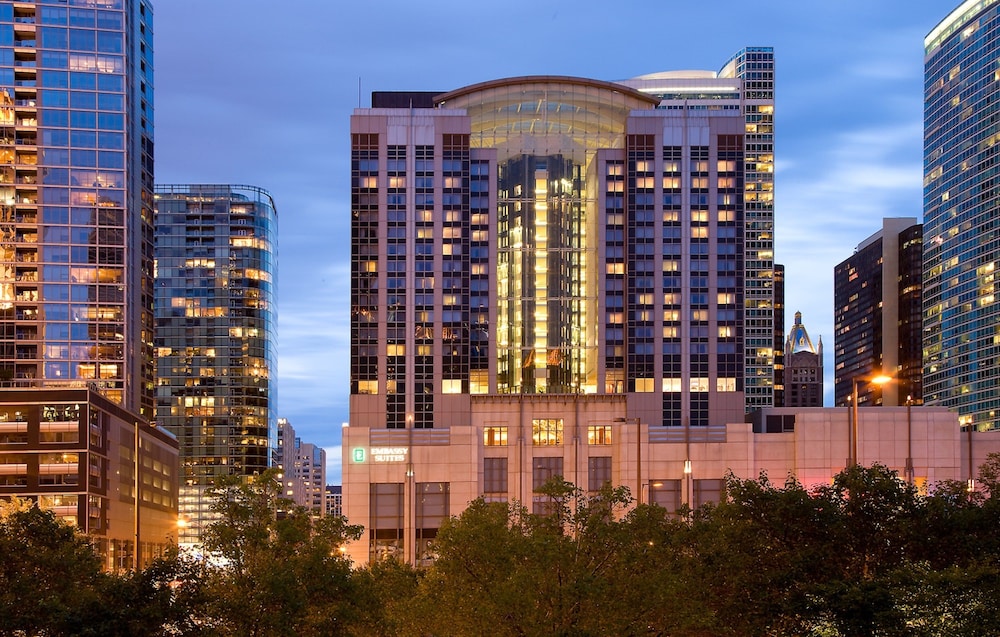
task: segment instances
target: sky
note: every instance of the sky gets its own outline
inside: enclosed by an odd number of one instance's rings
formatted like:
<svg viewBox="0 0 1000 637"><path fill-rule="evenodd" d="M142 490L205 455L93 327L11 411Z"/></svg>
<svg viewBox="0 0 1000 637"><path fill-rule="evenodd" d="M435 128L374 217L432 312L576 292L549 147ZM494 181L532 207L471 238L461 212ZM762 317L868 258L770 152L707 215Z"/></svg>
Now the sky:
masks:
<svg viewBox="0 0 1000 637"><path fill-rule="evenodd" d="M278 273L278 410L303 440L326 448L329 484L340 484L341 425L349 419L350 116L354 108L370 106L370 93L379 90L450 90L487 80L524 75L563 75L613 80L664 70L718 70L739 48L772 45L776 58L775 137L775 261L786 266L786 328L798 310L813 341L824 339L826 406L833 405L833 269L880 227L882 217L922 217L922 158L923 37L958 5L958 0L840 0L678 1L507 0L502 2L382 0L154 0L156 183L161 184L217 183L254 185L267 189L275 199L279 222Z"/></svg>

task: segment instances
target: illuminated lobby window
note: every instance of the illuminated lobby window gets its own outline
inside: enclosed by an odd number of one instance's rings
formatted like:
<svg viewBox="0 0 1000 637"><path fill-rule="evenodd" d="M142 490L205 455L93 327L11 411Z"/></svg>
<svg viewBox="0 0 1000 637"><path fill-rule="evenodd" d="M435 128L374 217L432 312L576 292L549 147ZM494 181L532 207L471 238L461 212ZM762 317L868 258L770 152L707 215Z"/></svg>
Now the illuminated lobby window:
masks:
<svg viewBox="0 0 1000 637"><path fill-rule="evenodd" d="M507 446L507 426L489 426L484 428L484 446Z"/></svg>
<svg viewBox="0 0 1000 637"><path fill-rule="evenodd" d="M611 425L590 425L588 428L588 445L612 445L612 429Z"/></svg>
<svg viewBox="0 0 1000 637"><path fill-rule="evenodd" d="M538 446L542 446L559 445L563 444L563 423L562 419L534 419L532 422L532 435L533 445Z"/></svg>

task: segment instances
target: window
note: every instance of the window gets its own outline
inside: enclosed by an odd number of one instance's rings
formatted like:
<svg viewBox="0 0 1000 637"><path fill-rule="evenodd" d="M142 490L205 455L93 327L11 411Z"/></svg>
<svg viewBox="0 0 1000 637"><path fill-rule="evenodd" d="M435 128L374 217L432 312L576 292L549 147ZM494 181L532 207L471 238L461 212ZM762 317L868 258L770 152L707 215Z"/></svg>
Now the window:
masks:
<svg viewBox="0 0 1000 637"><path fill-rule="evenodd" d="M612 465L610 456L600 456L588 458L588 489L591 491L596 491L602 488L606 484L611 482L611 473Z"/></svg>
<svg viewBox="0 0 1000 637"><path fill-rule="evenodd" d="M507 432L508 428L505 426L488 426L484 428L484 446L507 446Z"/></svg>
<svg viewBox="0 0 1000 637"><path fill-rule="evenodd" d="M650 503L662 507L671 513L676 511L680 507L681 499L681 480L654 480L649 482L649 499Z"/></svg>
<svg viewBox="0 0 1000 637"><path fill-rule="evenodd" d="M563 457L537 457L532 460L533 476L533 490L537 491L540 488L553 477L563 475Z"/></svg>
<svg viewBox="0 0 1000 637"><path fill-rule="evenodd" d="M611 425L590 425L588 428L588 445L612 445L612 429Z"/></svg>
<svg viewBox="0 0 1000 637"><path fill-rule="evenodd" d="M736 378L727 378L721 377L717 379L717 392L736 392Z"/></svg>
<svg viewBox="0 0 1000 637"><path fill-rule="evenodd" d="M695 509L709 502L717 503L720 502L724 492L723 480L719 479L695 479L693 493L694 496L692 505Z"/></svg>
<svg viewBox="0 0 1000 637"><path fill-rule="evenodd" d="M562 445L563 440L563 423L562 419L534 419L532 422L532 429L533 445L538 446Z"/></svg>
<svg viewBox="0 0 1000 637"><path fill-rule="evenodd" d="M483 493L507 493L508 489L508 462L507 458L484 458L484 480Z"/></svg>

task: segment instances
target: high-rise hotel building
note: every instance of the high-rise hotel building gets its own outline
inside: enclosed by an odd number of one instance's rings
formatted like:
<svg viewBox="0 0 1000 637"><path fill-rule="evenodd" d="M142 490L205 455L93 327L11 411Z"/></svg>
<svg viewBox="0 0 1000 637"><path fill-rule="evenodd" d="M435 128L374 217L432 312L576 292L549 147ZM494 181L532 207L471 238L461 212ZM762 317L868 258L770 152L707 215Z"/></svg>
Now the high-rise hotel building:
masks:
<svg viewBox="0 0 1000 637"><path fill-rule="evenodd" d="M556 473L583 486L630 480L639 496L654 498L656 489L639 479L645 446L654 440L743 420L746 409L773 405L775 343L773 233L773 52L769 47L741 50L717 72L667 72L616 82L553 76L522 77L491 81L444 93L374 94L372 108L356 110L351 121L352 177L351 420L345 432L344 497L347 518L369 527L371 555L398 549L412 560L445 517L479 494L531 502L533 487ZM632 438L627 457L612 451L610 445ZM404 541L403 527L416 529L415 542ZM406 465L405 481L389 474Z"/></svg>
<svg viewBox="0 0 1000 637"><path fill-rule="evenodd" d="M180 447L180 514L187 523L179 534L181 543L198 543L206 523L211 520L210 501L205 492L222 475L252 476L267 470L277 436L276 387L277 356L276 317L277 216L273 198L262 188L238 185L157 185L155 199L157 423L177 436Z"/></svg>
<svg viewBox="0 0 1000 637"><path fill-rule="evenodd" d="M995 32L1000 19L1000 4L990 0L966 0L954 10L925 37L924 196L923 396L926 403L946 406L958 412L961 425L984 430L1000 428L1000 299L997 288L997 268L1000 254L1000 190L997 173L1000 162L1000 133L996 122L1000 107L1000 40Z"/></svg>
<svg viewBox="0 0 1000 637"><path fill-rule="evenodd" d="M34 500L91 534L110 569L131 568L163 550L176 521L176 439L148 425L153 413L152 219L153 215L153 28L151 3L143 0L22 0L0 3L0 497L16 495Z"/></svg>

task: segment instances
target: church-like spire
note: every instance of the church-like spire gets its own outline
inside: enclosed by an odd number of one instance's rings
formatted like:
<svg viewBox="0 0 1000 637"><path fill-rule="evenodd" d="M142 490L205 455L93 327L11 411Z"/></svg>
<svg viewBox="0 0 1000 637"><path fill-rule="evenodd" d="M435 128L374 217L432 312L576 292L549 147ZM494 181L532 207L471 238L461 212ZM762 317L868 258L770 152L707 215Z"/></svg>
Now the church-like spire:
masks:
<svg viewBox="0 0 1000 637"><path fill-rule="evenodd" d="M802 317L801 312L796 312L793 326L789 334L786 344L785 351L787 355L805 351L816 354L816 350L801 319Z"/></svg>

